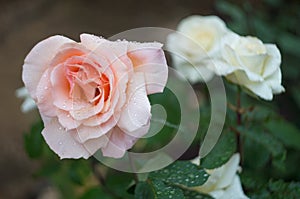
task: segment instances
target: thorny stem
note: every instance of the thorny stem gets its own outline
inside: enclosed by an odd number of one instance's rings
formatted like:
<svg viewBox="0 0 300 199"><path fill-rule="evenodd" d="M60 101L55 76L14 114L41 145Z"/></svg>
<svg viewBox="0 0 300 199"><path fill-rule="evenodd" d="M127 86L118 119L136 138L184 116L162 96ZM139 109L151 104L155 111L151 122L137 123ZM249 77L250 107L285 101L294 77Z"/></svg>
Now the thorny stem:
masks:
<svg viewBox="0 0 300 199"><path fill-rule="evenodd" d="M236 110L237 124L239 127L242 123L242 115L240 109L241 111L241 90L240 86L238 86L237 95L237 106ZM243 162L243 146L242 139L241 135L239 131L234 131L236 132L237 144L238 151L240 155L241 159L240 161L242 165Z"/></svg>

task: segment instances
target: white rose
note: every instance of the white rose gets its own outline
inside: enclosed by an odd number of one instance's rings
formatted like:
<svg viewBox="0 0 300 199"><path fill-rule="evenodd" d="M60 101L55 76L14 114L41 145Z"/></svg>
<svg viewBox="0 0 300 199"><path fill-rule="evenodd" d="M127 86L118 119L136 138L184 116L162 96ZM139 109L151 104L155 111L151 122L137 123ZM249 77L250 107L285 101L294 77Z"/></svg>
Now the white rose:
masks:
<svg viewBox="0 0 300 199"><path fill-rule="evenodd" d="M202 186L194 187L192 189L199 192L208 194L213 197L217 199L248 199L248 197L244 194L239 177L237 173L240 169L239 164L240 159L240 155L238 153L233 155L227 163L220 167L212 170L206 170L210 175L207 181ZM199 158L197 158L191 162L198 164L199 162Z"/></svg>
<svg viewBox="0 0 300 199"><path fill-rule="evenodd" d="M264 44L257 38L248 36L244 37L238 35L234 33L231 33L223 38L221 54L221 58L208 66L212 70L218 75L226 76L227 79L232 82L242 86L252 93L266 100L272 100L274 94L283 93L284 89L281 83L281 72L280 68L281 60L281 55L275 44Z"/></svg>
<svg viewBox="0 0 300 199"><path fill-rule="evenodd" d="M207 62L209 62L211 57L215 57L220 51L221 41L222 37L229 31L226 27L225 23L217 16L191 16L182 20L179 24L177 30L178 32L169 35L167 39L167 46L168 50L172 53L172 58L174 67L181 73L191 82L193 83L201 81L209 81L214 76L213 72L206 68Z"/></svg>
<svg viewBox="0 0 300 199"><path fill-rule="evenodd" d="M21 106L21 111L24 113L30 112L32 110L36 108L36 106L35 102L30 96L26 88L24 87L22 87L16 90L16 96L19 98L24 99L24 101Z"/></svg>

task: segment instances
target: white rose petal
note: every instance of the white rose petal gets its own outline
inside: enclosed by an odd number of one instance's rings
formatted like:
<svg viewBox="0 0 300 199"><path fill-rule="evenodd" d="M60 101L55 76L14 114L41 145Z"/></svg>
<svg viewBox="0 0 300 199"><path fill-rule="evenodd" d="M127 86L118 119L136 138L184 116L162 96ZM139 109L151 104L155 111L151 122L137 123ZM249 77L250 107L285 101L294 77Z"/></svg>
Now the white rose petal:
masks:
<svg viewBox="0 0 300 199"><path fill-rule="evenodd" d="M167 46L168 50L172 53L173 63L174 67L186 77L189 81L193 83L205 81L208 81L213 78L214 72L207 68L208 63L211 62L211 58L217 57L220 52L221 41L225 34L230 31L226 27L225 23L217 16L190 16L180 22L178 26L178 32L169 35L167 39Z"/></svg>
<svg viewBox="0 0 300 199"><path fill-rule="evenodd" d="M208 194L217 199L248 199L248 198L243 192L241 184L239 177L237 173L240 169L239 163L240 159L240 155L238 153L233 155L227 163L220 167L212 170L207 170L207 171L210 175L207 181L202 185L197 187L193 187L192 189L199 192ZM199 163L199 157L195 158L197 159L192 160L192 163L197 164Z"/></svg>
<svg viewBox="0 0 300 199"><path fill-rule="evenodd" d="M21 111L24 113L30 112L30 111L35 109L36 108L36 104L35 102L30 96L26 88L24 87L22 87L16 90L16 96L19 98L24 99L24 101L21 106Z"/></svg>
<svg viewBox="0 0 300 199"><path fill-rule="evenodd" d="M222 39L221 57L216 59L207 66L210 69L216 73L217 75L224 76L230 81L239 85L245 88L252 94L256 95L265 100L273 100L273 94L277 94L283 92L284 88L281 84L281 72L280 68L281 60L281 55L276 45L270 44L264 44L257 38L248 36L244 37L238 35L234 33L229 33Z"/></svg>

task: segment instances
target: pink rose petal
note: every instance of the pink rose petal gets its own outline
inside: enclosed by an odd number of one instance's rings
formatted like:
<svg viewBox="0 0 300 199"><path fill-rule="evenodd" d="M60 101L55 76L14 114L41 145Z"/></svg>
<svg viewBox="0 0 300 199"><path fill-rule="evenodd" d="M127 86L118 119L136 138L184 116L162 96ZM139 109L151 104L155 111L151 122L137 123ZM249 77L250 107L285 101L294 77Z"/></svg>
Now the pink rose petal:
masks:
<svg viewBox="0 0 300 199"><path fill-rule="evenodd" d="M136 130L140 128L145 125L147 125L151 117L151 113L150 110L151 108L149 100L148 100L146 92L144 74L142 73L135 73L133 77L131 82L129 83L127 93L127 98L128 102L127 103L123 109L118 125L123 131L127 132L131 132Z"/></svg>
<svg viewBox="0 0 300 199"><path fill-rule="evenodd" d="M40 80L42 75L47 68L48 68L51 61L61 46L66 43L74 42L74 41L70 39L63 36L56 35L48 38L40 42L36 45L34 47L29 53L26 57L24 62L23 69L22 78L24 83L30 94L33 99L36 99L36 88Z"/></svg>
<svg viewBox="0 0 300 199"><path fill-rule="evenodd" d="M163 92L163 90L166 84L168 75L168 68L163 50L161 48L163 44L157 43L130 43L128 50L128 57L132 60L134 67L134 72L143 72L145 76L147 92L147 94L151 94L159 92Z"/></svg>
<svg viewBox="0 0 300 199"><path fill-rule="evenodd" d="M65 131L64 129L59 123L57 119L52 119L50 122L45 124L45 127L42 133L46 141L46 142L49 146L61 159L66 158L72 158L77 159L82 157L86 159L92 155L87 151L83 145L76 141L77 140L73 137L76 136L76 132L72 131Z"/></svg>

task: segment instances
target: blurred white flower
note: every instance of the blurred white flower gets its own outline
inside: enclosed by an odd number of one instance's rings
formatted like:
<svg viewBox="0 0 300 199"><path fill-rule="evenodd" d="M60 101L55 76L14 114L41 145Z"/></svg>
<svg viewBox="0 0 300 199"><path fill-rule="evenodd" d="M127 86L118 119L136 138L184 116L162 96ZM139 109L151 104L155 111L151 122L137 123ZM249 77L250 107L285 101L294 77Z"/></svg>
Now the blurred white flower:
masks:
<svg viewBox="0 0 300 199"><path fill-rule="evenodd" d="M170 34L167 39L167 43L166 44L168 49L172 54L172 59L174 67L192 83L204 81L209 81L215 74L205 66L210 62L212 58L216 57L220 53L221 41L225 34L229 31L226 27L225 23L217 16L202 16L194 15L196 16L191 16L184 19L179 23L177 30L178 32Z"/></svg>
<svg viewBox="0 0 300 199"><path fill-rule="evenodd" d="M208 67L218 75L225 76L230 81L243 87L252 94L256 95L266 100L272 100L273 94L277 94L283 92L284 88L281 84L281 72L280 68L281 60L281 54L275 44L265 44L260 40L254 37L247 36L247 37L240 36L234 33L230 33L224 37L222 43L221 58L216 60L211 64Z"/></svg>
<svg viewBox="0 0 300 199"><path fill-rule="evenodd" d="M24 99L24 101L21 106L21 111L24 113L26 113L36 108L36 106L35 102L30 96L26 88L24 87L20 87L22 88L17 89L15 93L18 98Z"/></svg>
<svg viewBox="0 0 300 199"><path fill-rule="evenodd" d="M240 157L239 153L235 153L230 159L227 163L220 167L215 169L210 170L206 170L206 172L210 174L210 175L207 181L202 186L194 187L192 189L199 192L208 194L213 197L217 199L248 199L248 198L244 193L241 184L240 179L237 173L241 169L239 165ZM199 164L199 157L191 161L195 164Z"/></svg>

